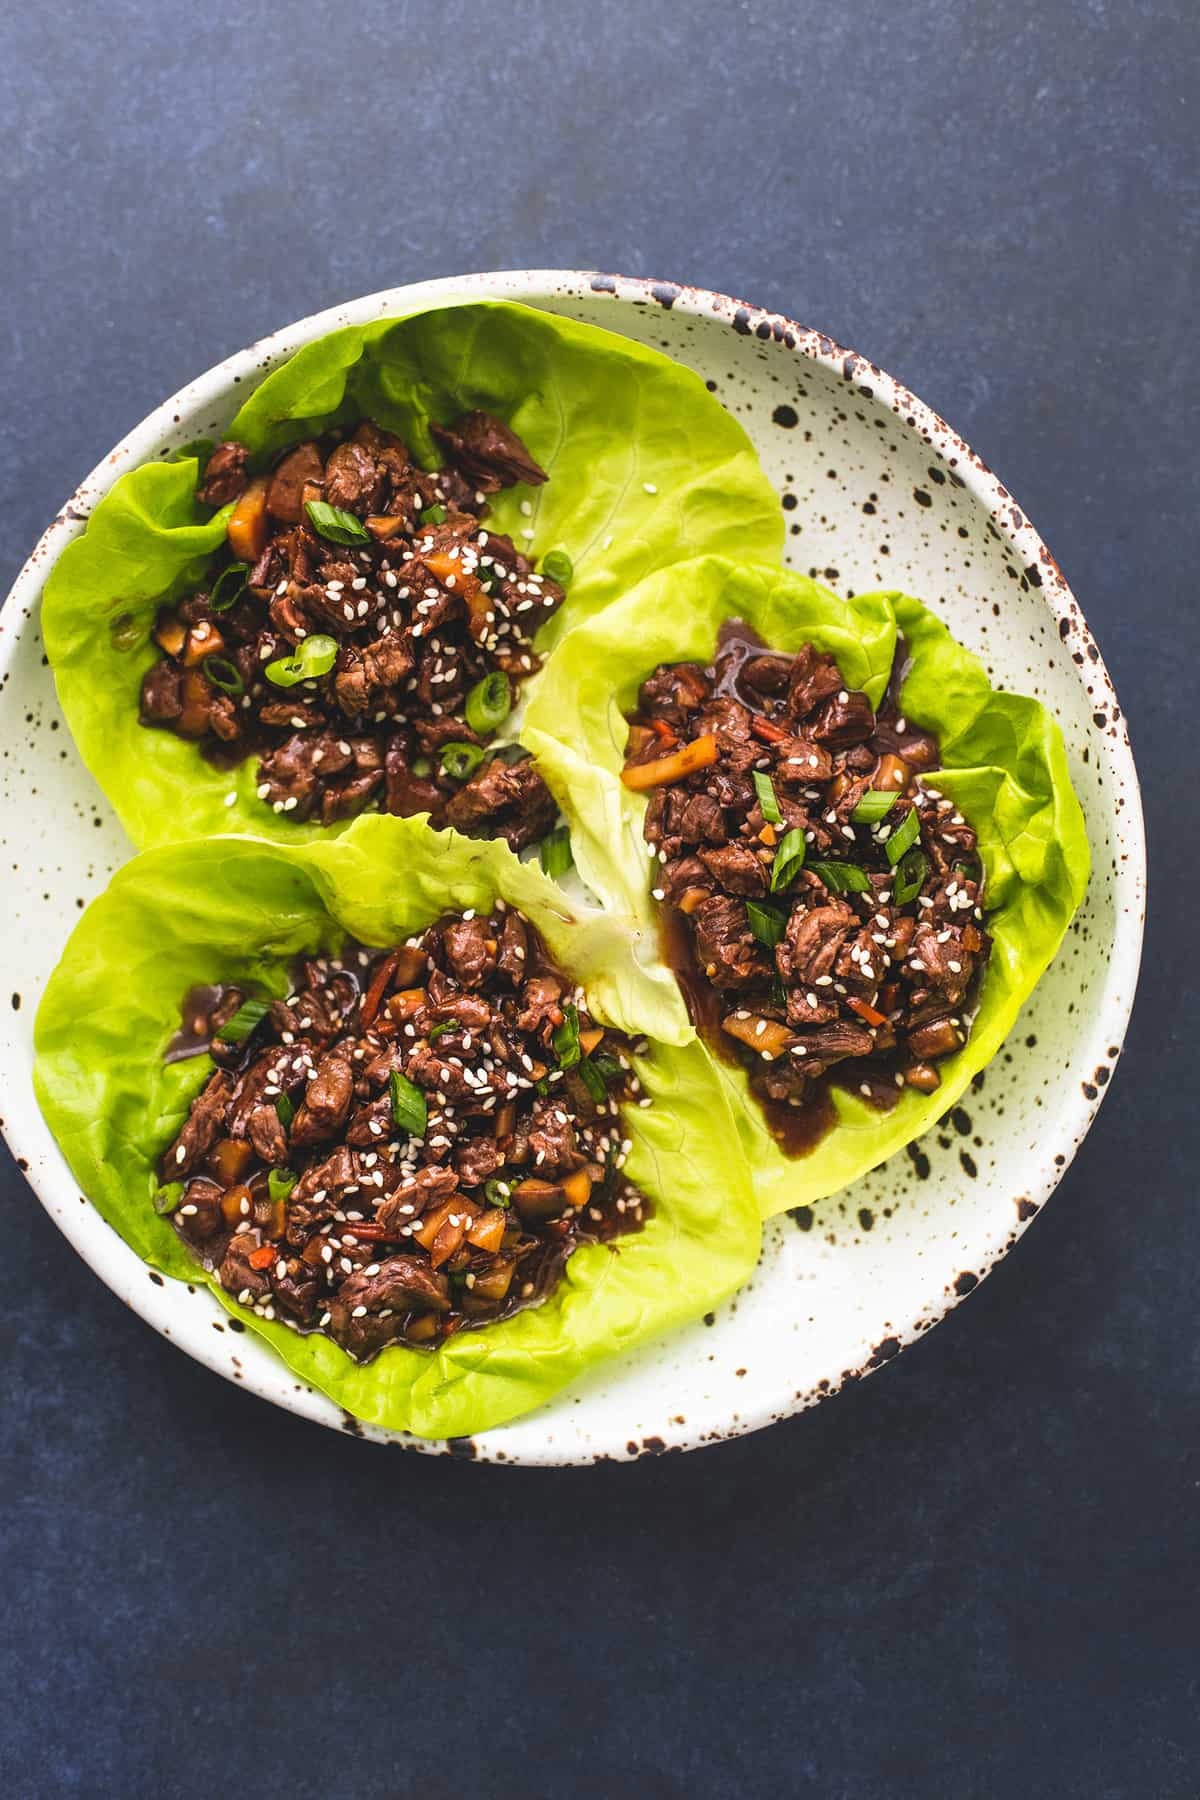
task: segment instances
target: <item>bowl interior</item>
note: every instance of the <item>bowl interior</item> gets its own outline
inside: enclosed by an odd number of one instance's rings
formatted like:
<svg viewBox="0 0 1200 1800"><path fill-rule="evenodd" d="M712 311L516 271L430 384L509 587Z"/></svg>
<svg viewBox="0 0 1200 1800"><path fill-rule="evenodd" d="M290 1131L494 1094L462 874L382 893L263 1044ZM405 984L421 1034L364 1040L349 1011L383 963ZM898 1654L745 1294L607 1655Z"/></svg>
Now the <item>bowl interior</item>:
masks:
<svg viewBox="0 0 1200 1800"><path fill-rule="evenodd" d="M472 278L373 296L292 328L218 366L159 409L87 480L41 542L0 618L0 849L4 857L8 928L0 942L4 1129L44 1203L99 1275L158 1329L221 1372L322 1423L348 1424L338 1407L295 1381L250 1334L235 1334L211 1296L153 1276L82 1200L34 1105L30 1084L33 1015L44 983L80 910L132 850L62 726L41 642L36 601L49 566L111 481L130 466L200 436L218 436L253 382L305 340L339 324L457 298L503 295L591 321L662 349L697 371L750 434L787 510L787 561L846 593L900 587L930 602L1002 687L1038 696L1060 719L1091 842L1094 876L1083 908L1005 1048L941 1128L820 1208L771 1222L756 1278L711 1320L597 1372L550 1407L474 1441L477 1455L498 1460L553 1464L690 1446L751 1429L800 1408L897 1352L972 1288L1045 1201L1085 1132L1120 1052L1140 951L1144 850L1136 782L1120 709L1076 603L1022 512L955 435L885 374L819 336L701 291L607 277L515 274ZM415 1441L352 1425L366 1436Z"/></svg>

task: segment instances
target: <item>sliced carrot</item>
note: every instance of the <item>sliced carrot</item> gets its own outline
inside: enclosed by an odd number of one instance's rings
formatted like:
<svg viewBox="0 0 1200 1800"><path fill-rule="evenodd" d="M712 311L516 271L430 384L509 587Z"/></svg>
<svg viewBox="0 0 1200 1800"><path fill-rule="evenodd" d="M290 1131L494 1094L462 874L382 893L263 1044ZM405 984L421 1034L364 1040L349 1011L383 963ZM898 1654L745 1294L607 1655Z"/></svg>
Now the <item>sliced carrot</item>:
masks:
<svg viewBox="0 0 1200 1800"><path fill-rule="evenodd" d="M501 1208L494 1208L484 1213L471 1224L466 1233L467 1240L471 1245L490 1253L495 1253L500 1249L507 1225L507 1212Z"/></svg>
<svg viewBox="0 0 1200 1800"><path fill-rule="evenodd" d="M562 1186L568 1202L573 1207L580 1208L586 1205L591 1193L592 1180L587 1168L583 1167L575 1171L563 1181Z"/></svg>
<svg viewBox="0 0 1200 1800"><path fill-rule="evenodd" d="M252 563L258 559L266 545L269 527L266 505L267 483L266 478L258 478L250 483L238 499L226 526L227 539L236 556L240 559Z"/></svg>
<svg viewBox="0 0 1200 1800"><path fill-rule="evenodd" d="M754 716L751 720L751 731L762 741L769 743L778 743L783 741L793 734L760 716Z"/></svg>
<svg viewBox="0 0 1200 1800"><path fill-rule="evenodd" d="M646 763L628 766L622 772L622 782L633 791L641 791L685 779L689 775L717 762L718 750L716 736L708 735L692 741L671 754Z"/></svg>
<svg viewBox="0 0 1200 1800"><path fill-rule="evenodd" d="M851 996L846 999L846 1005L868 1024L874 1027L883 1026L886 1022L886 1017L864 1000L858 997Z"/></svg>
<svg viewBox="0 0 1200 1800"><path fill-rule="evenodd" d="M361 1028L366 1029L372 1024L378 1012L388 985L395 973L399 959L398 953L394 952L380 964L373 977L362 1002L360 1017Z"/></svg>
<svg viewBox="0 0 1200 1800"><path fill-rule="evenodd" d="M278 1254L276 1247L270 1244L265 1244L252 1251L247 1258L250 1267L256 1270L260 1270L268 1267Z"/></svg>

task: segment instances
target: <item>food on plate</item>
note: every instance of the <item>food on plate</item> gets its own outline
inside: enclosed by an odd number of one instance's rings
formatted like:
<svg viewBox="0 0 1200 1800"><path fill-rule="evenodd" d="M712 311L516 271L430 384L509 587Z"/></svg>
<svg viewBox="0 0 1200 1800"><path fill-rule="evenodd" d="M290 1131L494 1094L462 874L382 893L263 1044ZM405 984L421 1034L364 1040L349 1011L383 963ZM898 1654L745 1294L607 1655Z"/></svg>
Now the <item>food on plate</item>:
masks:
<svg viewBox="0 0 1200 1800"><path fill-rule="evenodd" d="M931 1126L987 1066L1061 941L1086 888L1089 850L1057 723L1037 701L993 690L981 665L921 602L894 592L844 599L794 573L706 557L662 572L571 634L549 658L521 731L568 820L574 859L589 890L660 937L662 963L676 966L681 991L656 995L655 1031L666 1036L688 1015L715 1051L764 1214L817 1201L853 1181Z"/></svg>
<svg viewBox="0 0 1200 1800"><path fill-rule="evenodd" d="M888 1111L905 1086L930 1095L942 1084L938 1065L965 1045L990 943L984 924L984 883L976 833L953 802L920 782L942 762L935 737L909 723L898 709L898 680L876 711L866 693L847 686L834 656L806 642L787 655L772 651L743 620L723 621L712 663L662 663L642 682L629 731L622 780L629 790L650 795L642 830L657 860L653 897L662 904L664 938L696 1023L716 1052L740 1063L772 1134L786 1153L803 1153L837 1120L828 1091L834 1082Z"/></svg>
<svg viewBox="0 0 1200 1800"><path fill-rule="evenodd" d="M581 990L550 962L535 928L499 898L490 911L447 916L388 952L355 946L298 961L287 996L259 999L238 985L206 988L185 998L182 1031L167 1056L208 1054L216 1065L161 1159L157 1206L227 1293L262 1317L325 1332L358 1362L368 1361L391 1342L430 1345L545 1300L579 1244L606 1241L643 1226L647 1202L627 1178L621 1107L645 1097L621 1037L594 1023Z"/></svg>
<svg viewBox="0 0 1200 1800"><path fill-rule="evenodd" d="M777 559L783 539L782 509L744 431L697 376L661 354L590 325L507 302L457 305L330 331L274 367L212 439L122 473L55 564L42 602L46 646L64 713L80 751L137 847L225 833L250 833L293 844L337 833L362 812L422 813L472 833L528 844L554 830L554 815L534 766L513 747L521 706L552 643L656 569L708 549Z"/></svg>
<svg viewBox="0 0 1200 1800"><path fill-rule="evenodd" d="M329 826L370 806L404 816L423 814L477 836L501 836L521 850L553 829L557 808L529 758L493 749L524 682L539 664L532 637L562 603L573 568L563 551L551 551L538 571L505 534L488 528L489 496L519 481L537 487L547 478L513 430L487 413L475 410L433 431L446 465L425 472L398 437L369 421L304 441L281 454L267 473L252 477L246 447L232 440L215 448L196 494L200 503L232 507L226 526L228 552L211 563L203 587L159 609L152 634L161 654L141 678L140 721L197 742L222 767L255 758L256 798L276 814Z"/></svg>
<svg viewBox="0 0 1200 1800"><path fill-rule="evenodd" d="M82 916L37 1014L35 1084L43 1111L85 1195L155 1273L207 1284L226 1310L233 1371L244 1368L248 1332L265 1342L292 1372L362 1420L435 1438L478 1432L530 1410L606 1359L708 1312L752 1273L761 1243L759 1217L726 1095L700 1045L672 1043L656 986L642 975L630 921L572 902L534 861L521 862L503 842L474 840L412 820L367 813L334 838L287 846L240 836L161 848L133 858Z"/></svg>

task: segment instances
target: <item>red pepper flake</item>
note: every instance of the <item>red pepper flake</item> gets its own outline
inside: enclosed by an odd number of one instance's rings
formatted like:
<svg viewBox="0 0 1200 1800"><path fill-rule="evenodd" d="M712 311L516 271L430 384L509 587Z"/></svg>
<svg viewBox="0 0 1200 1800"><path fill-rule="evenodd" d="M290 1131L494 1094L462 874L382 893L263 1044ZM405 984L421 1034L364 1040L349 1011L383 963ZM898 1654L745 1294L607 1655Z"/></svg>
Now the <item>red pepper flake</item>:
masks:
<svg viewBox="0 0 1200 1800"><path fill-rule="evenodd" d="M276 1257L278 1253L276 1247L270 1244L266 1244L257 1248L249 1254L248 1259L249 1266L256 1270L260 1270L268 1266Z"/></svg>

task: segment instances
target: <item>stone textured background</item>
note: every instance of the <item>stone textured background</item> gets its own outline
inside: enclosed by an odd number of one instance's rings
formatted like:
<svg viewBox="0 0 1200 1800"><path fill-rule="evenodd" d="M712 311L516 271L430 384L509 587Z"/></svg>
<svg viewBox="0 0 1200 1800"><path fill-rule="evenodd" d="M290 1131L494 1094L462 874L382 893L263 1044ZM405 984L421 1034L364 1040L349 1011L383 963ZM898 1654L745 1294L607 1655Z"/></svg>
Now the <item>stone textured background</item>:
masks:
<svg viewBox="0 0 1200 1800"><path fill-rule="evenodd" d="M1200 1340L1196 1327L1194 976L1196 561L1196 296L1200 179L1194 116L1200 23L1193 1L855 0L840 8L725 0L658 8L612 0L162 4L48 2L0 20L4 435L0 456L0 588L78 478L161 397L245 341L334 300L434 274L493 267L600 267L712 285L817 325L885 365L957 425L1044 531L1090 617L1130 718L1149 809L1153 902L1141 998L1115 1088L1057 1200L995 1275L926 1341L818 1414L701 1455L594 1471L517 1472L394 1455L302 1425L172 1353L76 1260L5 1159L0 1555L9 1617L0 1641L0 1768L9 1795L200 1796L240 1789L293 1796L813 1796L820 1800L953 1796L1168 1800L1200 1793Z"/></svg>

